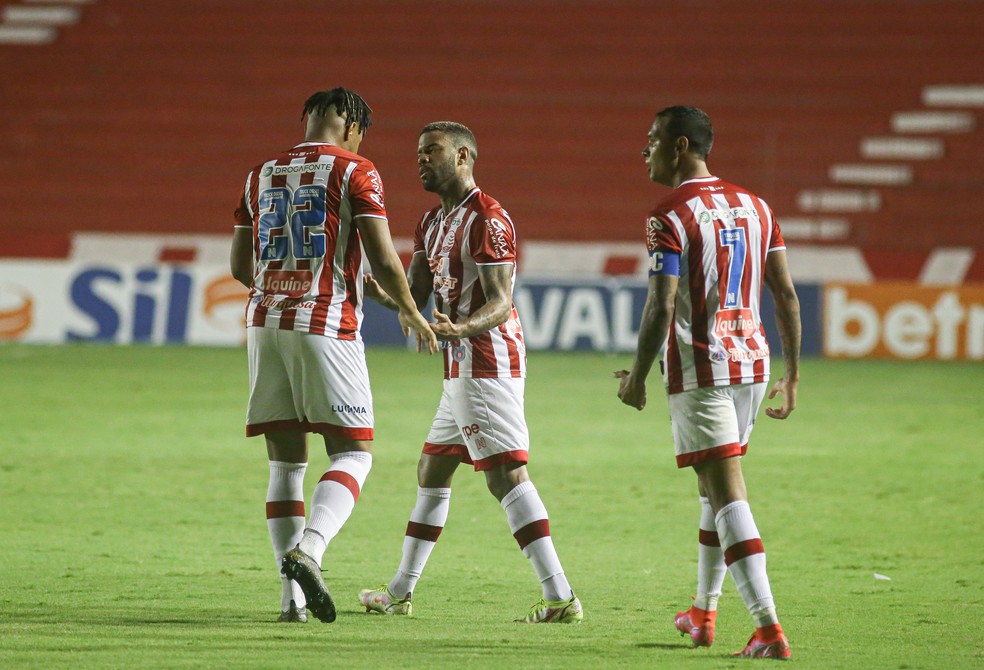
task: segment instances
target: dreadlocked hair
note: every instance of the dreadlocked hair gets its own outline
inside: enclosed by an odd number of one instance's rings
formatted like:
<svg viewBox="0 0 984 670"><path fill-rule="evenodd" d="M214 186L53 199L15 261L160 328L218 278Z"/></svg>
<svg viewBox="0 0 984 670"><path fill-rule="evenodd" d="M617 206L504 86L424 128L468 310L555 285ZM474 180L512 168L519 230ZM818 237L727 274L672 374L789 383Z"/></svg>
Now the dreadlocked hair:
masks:
<svg viewBox="0 0 984 670"><path fill-rule="evenodd" d="M305 103L302 113L302 120L305 115L313 114L324 117L332 106L340 116L344 115L347 123L358 123L360 132L365 132L371 125L371 109L363 99L356 93L341 86L330 90L319 91L310 96Z"/></svg>

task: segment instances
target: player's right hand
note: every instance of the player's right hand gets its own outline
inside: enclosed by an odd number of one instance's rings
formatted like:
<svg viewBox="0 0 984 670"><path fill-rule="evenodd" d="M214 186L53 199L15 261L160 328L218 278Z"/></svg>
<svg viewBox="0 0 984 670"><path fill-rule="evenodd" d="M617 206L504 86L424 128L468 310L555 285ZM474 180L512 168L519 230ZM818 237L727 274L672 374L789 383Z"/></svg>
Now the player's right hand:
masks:
<svg viewBox="0 0 984 670"><path fill-rule="evenodd" d="M618 396L623 403L640 411L644 409L647 399L645 381L640 384L636 383L629 370L618 370L613 373L614 377L620 379L620 386L618 392Z"/></svg>
<svg viewBox="0 0 984 670"><path fill-rule="evenodd" d="M402 310L398 313L398 318L404 335L408 336L413 332L416 338L416 348L418 352L426 350L429 355L437 352L439 348L437 339L429 324L418 311L406 312Z"/></svg>
<svg viewBox="0 0 984 670"><path fill-rule="evenodd" d="M788 418L796 406L796 400L798 384L798 379L789 380L784 378L777 381L767 397L772 400L778 395L782 396L782 405L777 408L766 408L764 413L771 418L782 420Z"/></svg>

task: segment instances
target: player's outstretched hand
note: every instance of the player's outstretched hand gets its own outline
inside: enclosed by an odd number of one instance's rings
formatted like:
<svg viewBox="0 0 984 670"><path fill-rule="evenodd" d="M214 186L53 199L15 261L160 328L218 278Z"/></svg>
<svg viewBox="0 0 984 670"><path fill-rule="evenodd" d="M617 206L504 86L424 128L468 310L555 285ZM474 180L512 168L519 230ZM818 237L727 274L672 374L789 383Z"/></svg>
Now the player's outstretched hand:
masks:
<svg viewBox="0 0 984 670"><path fill-rule="evenodd" d="M371 274L365 273L363 277L364 296L377 302L383 302L389 297Z"/></svg>
<svg viewBox="0 0 984 670"><path fill-rule="evenodd" d="M416 347L418 352L426 350L428 354L436 353L439 349L437 339L429 324L417 310L409 311L401 311L397 315L404 335L408 336L413 332L416 337Z"/></svg>
<svg viewBox="0 0 984 670"><path fill-rule="evenodd" d="M647 399L645 382L640 383L636 383L629 370L620 370L613 373L614 377L620 379L620 386L618 392L618 396L623 403L640 411L645 407Z"/></svg>
<svg viewBox="0 0 984 670"><path fill-rule="evenodd" d="M451 322L449 317L435 308L432 312L435 322L430 324L430 327L439 340L451 340L460 339L461 336L455 324Z"/></svg>
<svg viewBox="0 0 984 670"><path fill-rule="evenodd" d="M768 396L770 400L774 398L778 395L782 396L782 403L780 407L776 408L766 408L764 413L771 418L783 420L788 418L796 406L796 400L798 381L782 378L773 387Z"/></svg>

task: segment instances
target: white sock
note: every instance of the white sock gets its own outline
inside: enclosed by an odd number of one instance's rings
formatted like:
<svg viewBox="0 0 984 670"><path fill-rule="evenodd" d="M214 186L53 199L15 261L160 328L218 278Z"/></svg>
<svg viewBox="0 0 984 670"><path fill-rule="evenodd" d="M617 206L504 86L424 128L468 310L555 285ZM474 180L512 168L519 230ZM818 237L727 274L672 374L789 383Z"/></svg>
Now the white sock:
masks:
<svg viewBox="0 0 984 670"><path fill-rule="evenodd" d="M775 606L766 570L766 555L748 503L744 501L736 501L722 508L716 515L716 524L728 569L749 612L756 621L756 627L778 623L775 613Z"/></svg>
<svg viewBox="0 0 984 670"><path fill-rule="evenodd" d="M451 488L425 488L419 487L415 506L411 513L404 540L401 562L397 572L388 585L389 592L398 598L406 598L412 592L443 529L449 512Z"/></svg>
<svg viewBox="0 0 984 670"><path fill-rule="evenodd" d="M315 489L312 497L310 518L299 545L301 550L313 558L320 566L328 544L339 531L351 514L371 467L372 457L371 452L359 451L337 453L331 456L332 463L329 469L322 477Z"/></svg>
<svg viewBox="0 0 984 670"><path fill-rule="evenodd" d="M503 497L501 505L506 513L509 526L523 553L531 562L542 586L543 598L550 601L560 601L570 599L573 594L565 575L550 536L547 512L531 480L518 485Z"/></svg>
<svg viewBox="0 0 984 670"><path fill-rule="evenodd" d="M724 560L724 553L720 546L719 537L716 526L714 513L708 498L700 496L701 512L699 531L697 581L697 588L693 606L706 611L715 611L722 589L727 570Z"/></svg>
<svg viewBox="0 0 984 670"><path fill-rule="evenodd" d="M277 573L280 573L280 563L284 554L299 542L304 529L305 515L303 485L307 463L294 463L275 461L269 461L270 471L268 489L266 496L266 514L268 529L274 551ZM286 612L292 599L299 608L305 606L306 601L300 587L294 582L280 574L282 590L281 610Z"/></svg>

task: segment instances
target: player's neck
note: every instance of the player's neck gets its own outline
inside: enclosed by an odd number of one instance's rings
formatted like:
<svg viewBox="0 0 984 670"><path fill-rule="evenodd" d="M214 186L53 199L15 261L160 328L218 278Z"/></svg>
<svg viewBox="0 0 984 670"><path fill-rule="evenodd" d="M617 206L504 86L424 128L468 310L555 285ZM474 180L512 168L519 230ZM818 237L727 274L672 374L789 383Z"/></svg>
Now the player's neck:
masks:
<svg viewBox="0 0 984 670"><path fill-rule="evenodd" d="M445 214L458 206L476 186L474 179L469 177L456 180L448 185L448 189L439 194L443 210Z"/></svg>
<svg viewBox="0 0 984 670"><path fill-rule="evenodd" d="M685 163L681 162L678 170L674 176L673 184L673 188L677 187L681 184L692 179L704 178L712 176L704 161L697 160L693 161L688 161Z"/></svg>

